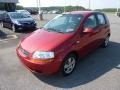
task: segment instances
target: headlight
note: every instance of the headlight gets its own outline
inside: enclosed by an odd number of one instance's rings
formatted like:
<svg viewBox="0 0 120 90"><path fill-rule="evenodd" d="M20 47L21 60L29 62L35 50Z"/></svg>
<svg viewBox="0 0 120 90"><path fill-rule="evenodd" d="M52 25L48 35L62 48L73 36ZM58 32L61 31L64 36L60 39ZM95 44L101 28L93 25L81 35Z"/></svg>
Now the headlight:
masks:
<svg viewBox="0 0 120 90"><path fill-rule="evenodd" d="M33 54L32 58L35 59L49 59L54 58L54 52L41 52L37 51Z"/></svg>
<svg viewBox="0 0 120 90"><path fill-rule="evenodd" d="M14 21L15 24L20 25L21 25L18 21Z"/></svg>

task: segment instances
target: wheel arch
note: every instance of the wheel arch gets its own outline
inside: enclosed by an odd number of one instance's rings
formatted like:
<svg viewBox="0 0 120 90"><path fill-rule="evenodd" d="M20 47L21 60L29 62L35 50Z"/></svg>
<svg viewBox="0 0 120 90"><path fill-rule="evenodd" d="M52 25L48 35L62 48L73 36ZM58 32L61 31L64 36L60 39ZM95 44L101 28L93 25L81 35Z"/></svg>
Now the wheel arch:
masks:
<svg viewBox="0 0 120 90"><path fill-rule="evenodd" d="M76 56L77 60L79 59L79 53L78 55L77 51L71 51L66 55L73 54Z"/></svg>
<svg viewBox="0 0 120 90"><path fill-rule="evenodd" d="M108 34L109 38L111 35L109 32Z"/></svg>

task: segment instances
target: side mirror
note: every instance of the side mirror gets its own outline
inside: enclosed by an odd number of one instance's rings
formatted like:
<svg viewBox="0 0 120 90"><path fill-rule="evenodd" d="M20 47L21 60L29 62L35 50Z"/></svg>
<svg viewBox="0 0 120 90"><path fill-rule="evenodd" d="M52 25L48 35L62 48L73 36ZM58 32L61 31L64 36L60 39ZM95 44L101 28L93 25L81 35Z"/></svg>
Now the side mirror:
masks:
<svg viewBox="0 0 120 90"><path fill-rule="evenodd" d="M85 28L83 32L84 33L93 33L93 29L89 27L87 28Z"/></svg>

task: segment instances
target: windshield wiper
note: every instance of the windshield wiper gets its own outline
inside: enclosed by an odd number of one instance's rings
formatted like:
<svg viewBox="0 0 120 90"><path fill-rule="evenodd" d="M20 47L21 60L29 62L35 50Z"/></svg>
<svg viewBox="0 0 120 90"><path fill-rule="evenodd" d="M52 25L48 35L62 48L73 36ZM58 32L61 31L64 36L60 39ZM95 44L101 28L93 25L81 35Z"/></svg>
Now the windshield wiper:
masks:
<svg viewBox="0 0 120 90"><path fill-rule="evenodd" d="M52 28L48 28L45 30L49 30L58 31L56 29Z"/></svg>
<svg viewBox="0 0 120 90"><path fill-rule="evenodd" d="M63 32L62 32L59 30L52 28L43 28L46 30L50 32L51 31L57 32L60 33L65 33Z"/></svg>
<svg viewBox="0 0 120 90"><path fill-rule="evenodd" d="M66 33L61 31L56 31L56 32L61 33Z"/></svg>

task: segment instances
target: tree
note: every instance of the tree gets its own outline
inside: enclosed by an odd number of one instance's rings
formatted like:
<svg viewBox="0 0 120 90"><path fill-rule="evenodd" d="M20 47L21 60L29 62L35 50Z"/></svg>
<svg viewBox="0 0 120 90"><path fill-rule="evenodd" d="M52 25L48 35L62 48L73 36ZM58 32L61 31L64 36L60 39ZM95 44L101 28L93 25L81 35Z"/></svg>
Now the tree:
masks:
<svg viewBox="0 0 120 90"><path fill-rule="evenodd" d="M24 9L24 7L19 5L16 5L16 9L19 10Z"/></svg>

